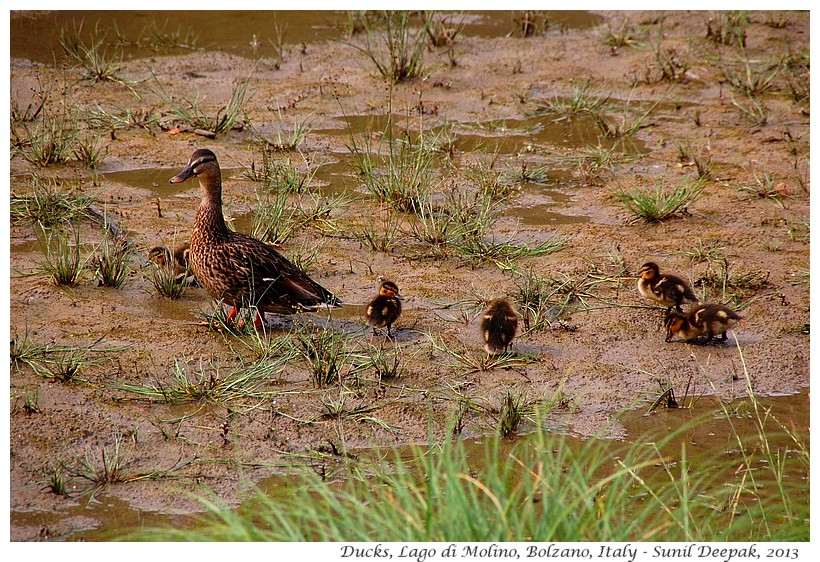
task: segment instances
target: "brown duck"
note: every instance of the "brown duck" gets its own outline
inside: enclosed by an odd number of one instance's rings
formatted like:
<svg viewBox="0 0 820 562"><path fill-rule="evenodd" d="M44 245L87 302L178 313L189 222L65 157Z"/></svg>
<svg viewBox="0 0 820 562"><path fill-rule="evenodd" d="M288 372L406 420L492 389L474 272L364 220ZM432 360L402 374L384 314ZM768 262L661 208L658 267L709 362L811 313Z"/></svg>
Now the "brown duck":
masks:
<svg viewBox="0 0 820 562"><path fill-rule="evenodd" d="M695 306L685 314L674 311L667 312L664 324L667 331L666 342L671 341L676 334L684 341L695 341L704 336L703 344L719 336L724 343L727 339L726 331L742 321L742 317L728 307L712 303Z"/></svg>
<svg viewBox="0 0 820 562"><path fill-rule="evenodd" d="M233 307L227 319L232 322L240 308L257 307L256 327L263 325L265 313L290 314L307 310L315 310L321 305L340 306L342 302L330 292L311 279L272 247L247 235L230 231L225 224L222 209L222 192L221 171L215 155L210 149L199 149L194 152L184 170L170 180L171 183L181 183L193 177L198 177L203 196L195 221L191 236L189 257L191 269L200 284L212 297Z"/></svg>
<svg viewBox="0 0 820 562"><path fill-rule="evenodd" d="M643 297L668 307L667 312L674 306L678 312L683 312L681 305L684 301L698 302L698 298L687 283L679 277L669 274L661 274L658 265L652 262L647 262L639 269L638 290Z"/></svg>
<svg viewBox="0 0 820 562"><path fill-rule="evenodd" d="M403 296L399 294L399 288L394 282L380 278L381 282L378 293L374 299L368 305L366 311L366 316L367 324L373 328L374 334L376 328L387 327L387 337L392 338L391 325L400 317L402 310L401 300L403 300Z"/></svg>
<svg viewBox="0 0 820 562"><path fill-rule="evenodd" d="M149 251L148 258L149 262L165 267L169 267L173 264L175 277L175 281L179 283L186 281L191 274L189 262L190 244L188 241L176 247L172 255L169 249L163 246L156 246Z"/></svg>
<svg viewBox="0 0 820 562"><path fill-rule="evenodd" d="M517 331L518 325L518 313L510 302L502 297L490 302L482 317L480 328L485 344L485 349L489 355L498 355L507 351Z"/></svg>

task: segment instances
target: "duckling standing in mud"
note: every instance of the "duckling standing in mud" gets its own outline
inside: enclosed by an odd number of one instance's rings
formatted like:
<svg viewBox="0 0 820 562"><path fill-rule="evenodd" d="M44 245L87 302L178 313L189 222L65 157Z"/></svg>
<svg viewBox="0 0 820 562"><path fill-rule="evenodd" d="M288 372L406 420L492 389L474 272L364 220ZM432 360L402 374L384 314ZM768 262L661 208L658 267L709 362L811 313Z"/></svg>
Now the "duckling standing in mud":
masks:
<svg viewBox="0 0 820 562"><path fill-rule="evenodd" d="M681 314L683 311L680 305L685 301L698 302L698 298L687 283L679 277L669 274L660 274L658 265L652 262L648 262L641 266L639 273L638 290L643 297L668 307L667 313L671 311L673 305Z"/></svg>
<svg viewBox="0 0 820 562"><path fill-rule="evenodd" d="M177 246L172 255L169 249L163 246L156 246L149 251L148 257L148 261L157 265L170 268L173 265L176 283L181 283L196 284L195 278L191 274L189 263L190 243L186 242Z"/></svg>
<svg viewBox="0 0 820 562"><path fill-rule="evenodd" d="M480 328L485 345L485 349L489 355L498 355L507 351L517 331L518 325L518 313L509 301L503 298L497 298L490 302L482 317Z"/></svg>
<svg viewBox="0 0 820 562"><path fill-rule="evenodd" d="M676 334L684 341L698 342L698 338L706 337L701 343L705 344L719 336L724 343L727 339L726 331L741 322L743 318L734 311L727 307L719 304L710 303L694 307L686 314L674 311L667 312L664 324L667 331L666 342L671 341Z"/></svg>
<svg viewBox="0 0 820 562"><path fill-rule="evenodd" d="M398 286L393 282L380 277L381 282L378 294L368 305L366 311L366 316L367 324L373 328L373 333L376 334L376 328L387 327L387 336L392 339L391 325L400 317L402 310L401 302L404 298L399 293Z"/></svg>

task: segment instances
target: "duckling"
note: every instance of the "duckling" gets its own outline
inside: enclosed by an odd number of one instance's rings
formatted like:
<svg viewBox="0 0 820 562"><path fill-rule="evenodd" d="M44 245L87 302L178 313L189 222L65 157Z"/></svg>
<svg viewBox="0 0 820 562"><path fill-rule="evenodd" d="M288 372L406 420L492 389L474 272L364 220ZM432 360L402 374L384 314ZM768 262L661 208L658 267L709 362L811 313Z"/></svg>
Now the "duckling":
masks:
<svg viewBox="0 0 820 562"><path fill-rule="evenodd" d="M191 275L189 263L190 243L186 242L177 247L173 253L173 259L169 249L163 246L156 246L149 251L148 257L148 261L157 265L169 267L173 262L175 277L175 281L179 283L186 282L196 282L188 277Z"/></svg>
<svg viewBox="0 0 820 562"><path fill-rule="evenodd" d="M697 340L700 336L705 336L703 343L707 343L714 338L721 335L721 340L725 342L727 338L726 331L742 321L742 317L734 311L723 305L709 303L694 307L685 314L674 311L667 312L664 324L667 331L666 342L670 342L677 333L683 341L690 341Z"/></svg>
<svg viewBox="0 0 820 562"><path fill-rule="evenodd" d="M639 293L644 297L668 307L667 313L674 307L682 313L681 304L685 301L698 302L698 298L687 283L679 277L669 274L661 275L658 266L651 261L641 266L639 273L638 286Z"/></svg>
<svg viewBox="0 0 820 562"><path fill-rule="evenodd" d="M489 355L497 355L507 351L517 331L518 323L518 313L510 302L504 298L497 298L490 302L482 317L480 328L485 344L485 349Z"/></svg>
<svg viewBox="0 0 820 562"><path fill-rule="evenodd" d="M169 182L180 183L194 177L198 177L202 194L202 200L196 216L190 242L190 267L199 283L212 297L233 307L227 318L231 323L240 308L256 307L255 326L262 327L265 313L290 314L307 310L316 310L321 304L336 308L342 304L336 296L313 280L269 245L252 237L229 230L225 223L222 208L222 188L221 171L215 154L210 149L199 149L193 153L186 167Z"/></svg>
<svg viewBox="0 0 820 562"><path fill-rule="evenodd" d="M398 286L394 282L380 278L381 282L377 296L368 304L366 311L366 316L367 324L373 328L374 335L376 332L376 328L387 327L387 336L392 339L391 325L401 316L402 307L401 302L404 297L399 294Z"/></svg>

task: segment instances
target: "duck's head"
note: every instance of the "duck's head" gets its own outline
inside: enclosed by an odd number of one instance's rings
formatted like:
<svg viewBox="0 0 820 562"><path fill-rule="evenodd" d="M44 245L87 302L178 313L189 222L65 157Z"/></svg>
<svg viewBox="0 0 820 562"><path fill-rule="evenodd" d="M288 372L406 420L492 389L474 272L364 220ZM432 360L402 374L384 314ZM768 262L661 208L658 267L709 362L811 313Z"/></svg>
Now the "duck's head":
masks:
<svg viewBox="0 0 820 562"><path fill-rule="evenodd" d="M664 341L668 342L682 329L686 321L685 315L676 311L670 311L667 315L664 321L664 326L667 332L666 340Z"/></svg>
<svg viewBox="0 0 820 562"><path fill-rule="evenodd" d="M218 179L220 176L220 168L215 154L210 149L198 149L192 155L186 167L178 174L170 179L170 183L181 183L193 177L204 175L212 175Z"/></svg>
<svg viewBox="0 0 820 562"><path fill-rule="evenodd" d="M401 300L403 300L403 296L400 295L398 286L394 282L387 280L382 280L379 290L379 295L394 298Z"/></svg>
<svg viewBox="0 0 820 562"><path fill-rule="evenodd" d="M641 278L649 280L655 278L659 273L659 268L656 264L652 262L648 262L641 266L638 276Z"/></svg>

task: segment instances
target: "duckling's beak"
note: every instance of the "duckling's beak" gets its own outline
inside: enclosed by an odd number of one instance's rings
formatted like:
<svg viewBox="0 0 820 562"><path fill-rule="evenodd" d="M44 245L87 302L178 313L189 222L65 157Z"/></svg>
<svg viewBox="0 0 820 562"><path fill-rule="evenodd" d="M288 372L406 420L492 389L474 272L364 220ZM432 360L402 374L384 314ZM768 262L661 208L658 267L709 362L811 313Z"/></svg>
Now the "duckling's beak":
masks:
<svg viewBox="0 0 820 562"><path fill-rule="evenodd" d="M193 166L188 166L177 175L170 179L170 183L174 184L183 182L195 176L195 174Z"/></svg>
<svg viewBox="0 0 820 562"><path fill-rule="evenodd" d="M401 295L399 294L396 294L395 297L396 298L403 301L404 299L405 298Z"/></svg>
<svg viewBox="0 0 820 562"><path fill-rule="evenodd" d="M671 341L675 334L671 331L668 331L667 334L665 341L666 342L667 342Z"/></svg>

